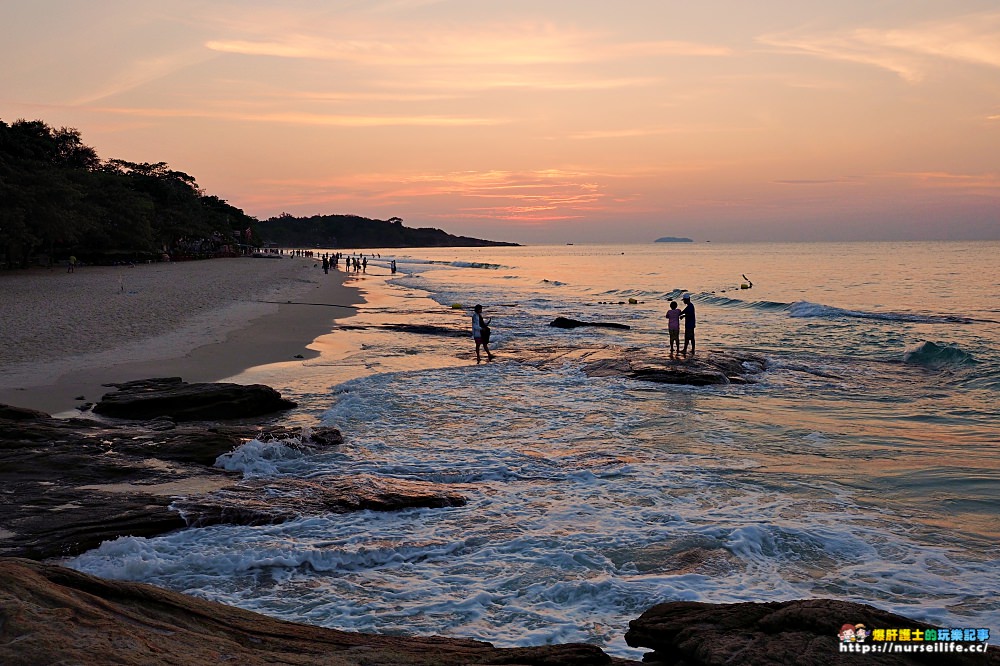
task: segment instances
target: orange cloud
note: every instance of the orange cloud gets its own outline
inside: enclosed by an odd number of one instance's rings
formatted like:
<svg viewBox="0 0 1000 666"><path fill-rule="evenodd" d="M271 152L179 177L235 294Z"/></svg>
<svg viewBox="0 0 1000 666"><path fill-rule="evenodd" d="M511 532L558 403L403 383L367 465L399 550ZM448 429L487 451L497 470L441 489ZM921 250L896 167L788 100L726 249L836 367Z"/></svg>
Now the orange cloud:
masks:
<svg viewBox="0 0 1000 666"><path fill-rule="evenodd" d="M485 171L468 171L443 173L393 174L363 174L316 180L262 181L258 183L258 195L264 199L272 197L259 191L272 190L274 201L289 201L287 194L306 192L302 201L293 203L326 204L334 201L361 200L381 205L391 202L411 202L421 199L448 198L454 200L453 213L442 217L488 218L519 222L537 222L581 218L589 211L608 209L602 202L610 201L609 195L592 175L581 172L552 169L527 172ZM462 206L462 200L477 201L476 205Z"/></svg>

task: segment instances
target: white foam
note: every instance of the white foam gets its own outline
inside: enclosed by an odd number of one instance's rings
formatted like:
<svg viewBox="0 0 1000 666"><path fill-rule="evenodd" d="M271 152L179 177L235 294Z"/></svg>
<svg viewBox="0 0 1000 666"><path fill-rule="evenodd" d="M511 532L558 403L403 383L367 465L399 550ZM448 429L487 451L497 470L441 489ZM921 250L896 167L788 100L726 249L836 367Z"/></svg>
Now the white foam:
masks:
<svg viewBox="0 0 1000 666"><path fill-rule="evenodd" d="M234 451L218 456L214 466L230 471L238 471L243 473L244 478L267 477L280 475L284 462L301 460L304 454L299 450L290 446L287 442L275 441L264 442L254 439L238 447Z"/></svg>

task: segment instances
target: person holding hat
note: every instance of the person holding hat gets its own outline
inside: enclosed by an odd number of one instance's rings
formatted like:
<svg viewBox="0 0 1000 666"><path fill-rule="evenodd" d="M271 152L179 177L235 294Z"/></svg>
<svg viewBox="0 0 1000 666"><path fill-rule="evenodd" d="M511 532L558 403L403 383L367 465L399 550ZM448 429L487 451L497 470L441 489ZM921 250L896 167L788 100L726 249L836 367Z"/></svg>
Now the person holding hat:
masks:
<svg viewBox="0 0 1000 666"><path fill-rule="evenodd" d="M694 305L690 302L690 293L684 293L682 297L685 306L680 315L684 320L685 326L684 345L682 354L686 356L689 342L690 342L692 356L695 352L695 336L696 318Z"/></svg>

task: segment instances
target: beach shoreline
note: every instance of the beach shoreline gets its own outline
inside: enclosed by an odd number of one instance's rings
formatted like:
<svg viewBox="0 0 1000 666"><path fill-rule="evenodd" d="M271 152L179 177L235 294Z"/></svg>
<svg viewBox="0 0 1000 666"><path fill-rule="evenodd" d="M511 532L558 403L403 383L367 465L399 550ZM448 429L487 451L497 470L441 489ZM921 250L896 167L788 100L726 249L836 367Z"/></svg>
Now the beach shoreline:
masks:
<svg viewBox="0 0 1000 666"><path fill-rule="evenodd" d="M57 271L32 270L0 275L5 325L0 330L0 360L5 370L0 376L0 403L71 416L85 402L94 402L111 389L104 385L153 377L178 376L189 382L217 381L232 378L255 366L313 358L320 354L309 346L319 337L331 332L334 320L352 316L363 301L359 288L349 286L348 274L336 270L325 275L313 259L289 257L270 259L245 257L124 267L86 267L70 275Z"/></svg>

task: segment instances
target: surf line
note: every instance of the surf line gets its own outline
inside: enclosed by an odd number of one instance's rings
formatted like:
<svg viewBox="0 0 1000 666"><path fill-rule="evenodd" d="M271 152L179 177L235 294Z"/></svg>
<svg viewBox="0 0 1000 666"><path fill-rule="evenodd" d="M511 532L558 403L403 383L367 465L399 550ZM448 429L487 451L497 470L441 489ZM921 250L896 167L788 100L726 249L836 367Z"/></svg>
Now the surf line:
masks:
<svg viewBox="0 0 1000 666"><path fill-rule="evenodd" d="M284 304L303 305L323 306L328 307L335 307L347 309L358 309L359 306L324 303L297 302L295 301L279 301L261 300L255 299L254 302L266 303L284 305Z"/></svg>

